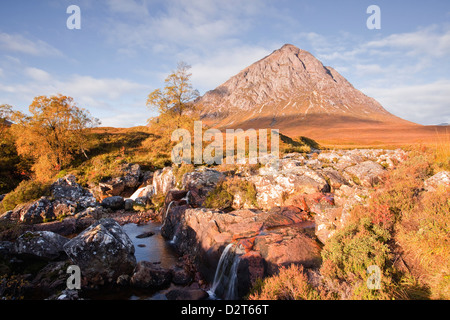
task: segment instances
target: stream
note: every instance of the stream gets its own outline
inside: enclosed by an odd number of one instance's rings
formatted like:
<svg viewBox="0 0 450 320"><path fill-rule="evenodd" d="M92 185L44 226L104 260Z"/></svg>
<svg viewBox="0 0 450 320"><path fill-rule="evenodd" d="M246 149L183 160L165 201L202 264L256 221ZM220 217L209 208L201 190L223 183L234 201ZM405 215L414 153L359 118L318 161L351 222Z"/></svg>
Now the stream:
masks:
<svg viewBox="0 0 450 320"><path fill-rule="evenodd" d="M161 267L168 268L175 266L178 260L178 256L168 240L164 239L161 234L161 223L150 222L143 225L138 225L134 223L129 223L122 226L123 229L132 241L135 247L135 255L137 262L141 261L160 262ZM165 300L164 294L173 289L182 288L171 283L171 287L161 290L153 291L128 287L111 289L97 290L85 293L84 297L89 299L98 300ZM154 235L144 238L137 238L137 236L152 231Z"/></svg>

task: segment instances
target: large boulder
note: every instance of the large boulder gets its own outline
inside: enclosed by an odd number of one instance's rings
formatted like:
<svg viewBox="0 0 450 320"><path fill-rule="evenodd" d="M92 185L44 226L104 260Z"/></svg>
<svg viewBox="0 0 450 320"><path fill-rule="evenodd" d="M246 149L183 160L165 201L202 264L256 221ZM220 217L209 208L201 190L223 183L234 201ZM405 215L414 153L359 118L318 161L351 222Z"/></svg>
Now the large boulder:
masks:
<svg viewBox="0 0 450 320"><path fill-rule="evenodd" d="M33 224L40 223L48 221L55 219L55 215L53 211L53 206L51 201L47 197L43 197L38 200L31 203L26 204L19 206L12 211L11 217L18 217L20 221L26 224Z"/></svg>
<svg viewBox="0 0 450 320"><path fill-rule="evenodd" d="M76 177L73 175L68 175L64 177L59 179L51 185L51 190L52 196L55 200L59 200L59 203L64 203L68 206L75 207L78 211L81 209L91 207L96 205L96 200L92 193L88 190L80 186L76 181Z"/></svg>
<svg viewBox="0 0 450 320"><path fill-rule="evenodd" d="M109 282L114 282L121 274L129 274L133 271L136 264L136 259L134 255L135 249L132 241L115 220L111 219L101 219L64 245L64 250L74 263L80 267L82 275L89 283L96 284L103 284Z"/></svg>
<svg viewBox="0 0 450 320"><path fill-rule="evenodd" d="M218 183L220 181L225 178L224 174L218 171L211 169L205 168L201 168L191 172L187 173L183 176L182 181L182 189L189 191L196 205L201 205L210 191L212 191Z"/></svg>
<svg viewBox="0 0 450 320"><path fill-rule="evenodd" d="M38 231L34 232L28 231L23 234L16 240L15 245L15 252L20 255L48 260L55 260L66 255L63 246L70 240L55 233L48 231Z"/></svg>

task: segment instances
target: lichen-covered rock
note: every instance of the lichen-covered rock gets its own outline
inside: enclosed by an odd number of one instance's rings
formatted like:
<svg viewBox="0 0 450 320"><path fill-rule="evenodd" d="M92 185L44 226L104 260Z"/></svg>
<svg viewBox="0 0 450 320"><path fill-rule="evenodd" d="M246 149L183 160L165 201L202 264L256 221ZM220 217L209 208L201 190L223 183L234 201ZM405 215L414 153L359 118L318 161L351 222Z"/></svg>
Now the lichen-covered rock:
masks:
<svg viewBox="0 0 450 320"><path fill-rule="evenodd" d="M101 219L64 245L64 250L74 263L80 267L82 275L89 283L98 284L102 284L108 282L114 282L121 274L130 274L133 270L136 264L136 259L134 255L135 249L132 241L115 220L111 219Z"/></svg>
<svg viewBox="0 0 450 320"><path fill-rule="evenodd" d="M38 231L34 232L28 231L23 234L16 240L15 245L15 252L20 255L25 255L31 257L39 258L49 260L54 260L60 258L61 256L65 256L63 246L70 240L55 233L48 231Z"/></svg>
<svg viewBox="0 0 450 320"><path fill-rule="evenodd" d="M71 206L75 207L84 208L91 207L96 205L96 200L92 193L78 184L74 175L68 175L64 177L59 179L51 185L51 190L52 196L55 200L59 200L60 202L64 202Z"/></svg>
<svg viewBox="0 0 450 320"><path fill-rule="evenodd" d="M18 217L20 221L26 224L32 224L41 223L45 221L50 221L56 218L54 214L52 202L46 197L43 197L38 200L34 202L22 205L15 208L10 216Z"/></svg>

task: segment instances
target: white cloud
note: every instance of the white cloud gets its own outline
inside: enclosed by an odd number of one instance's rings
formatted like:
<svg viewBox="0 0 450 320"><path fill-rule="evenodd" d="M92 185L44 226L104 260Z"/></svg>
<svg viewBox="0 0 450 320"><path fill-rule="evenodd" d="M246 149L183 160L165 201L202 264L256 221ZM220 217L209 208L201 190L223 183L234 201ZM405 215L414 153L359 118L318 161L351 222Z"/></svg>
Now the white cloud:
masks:
<svg viewBox="0 0 450 320"><path fill-rule="evenodd" d="M440 33L436 25L412 32L398 34L394 34L378 40L374 40L365 44L366 49L379 49L383 48L388 49L393 49L406 50L406 55L421 55L421 54L433 57L442 57L450 55L450 30L446 30Z"/></svg>
<svg viewBox="0 0 450 320"><path fill-rule="evenodd" d="M26 38L19 34L14 34L0 33L0 47L2 50L23 53L38 56L62 56L63 54L57 49L42 40L38 40L34 41Z"/></svg>
<svg viewBox="0 0 450 320"><path fill-rule="evenodd" d="M395 87L369 87L361 90L365 93L379 101L385 108L391 112L395 110L394 114L408 120L422 124L437 124L445 122L450 123L450 80L439 80L434 82L417 85L407 85Z"/></svg>
<svg viewBox="0 0 450 320"><path fill-rule="evenodd" d="M33 80L41 82L49 81L51 78L50 74L47 72L43 70L37 68L31 67L29 67L25 69L25 74Z"/></svg>

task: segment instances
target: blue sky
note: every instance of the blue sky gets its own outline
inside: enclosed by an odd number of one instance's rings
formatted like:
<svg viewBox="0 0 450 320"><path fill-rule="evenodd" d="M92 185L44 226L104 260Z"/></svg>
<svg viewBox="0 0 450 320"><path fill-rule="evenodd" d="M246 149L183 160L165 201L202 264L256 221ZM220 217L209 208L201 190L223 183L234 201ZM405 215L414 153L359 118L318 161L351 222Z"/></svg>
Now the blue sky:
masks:
<svg viewBox="0 0 450 320"><path fill-rule="evenodd" d="M7 103L25 112L35 96L61 93L73 97L79 106L87 109L106 126L126 127L145 124L147 118L155 115L145 107L146 98L151 91L164 85L163 80L176 67L178 60L190 63L193 84L201 93L213 89L244 68L287 43L293 44L312 53L325 65L333 67L364 93L376 99L389 111L405 119L422 124L450 123L450 1L442 0L417 1L347 0L340 1L236 0L69 0L1 0L0 5L0 104ZM379 5L381 12L381 30L369 30L366 26L368 5ZM81 10L81 30L69 30L65 24L70 15L65 12L69 5L78 5Z"/></svg>

